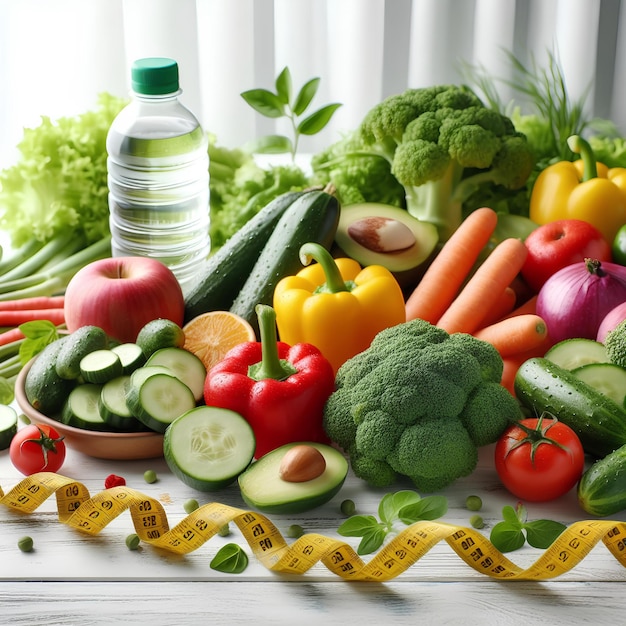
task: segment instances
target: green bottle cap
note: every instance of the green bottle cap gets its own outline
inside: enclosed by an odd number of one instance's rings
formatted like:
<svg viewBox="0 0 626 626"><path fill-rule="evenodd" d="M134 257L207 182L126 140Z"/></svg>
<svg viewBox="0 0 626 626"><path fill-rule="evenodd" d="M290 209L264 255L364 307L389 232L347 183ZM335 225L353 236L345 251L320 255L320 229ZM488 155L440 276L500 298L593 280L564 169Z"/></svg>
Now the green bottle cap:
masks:
<svg viewBox="0 0 626 626"><path fill-rule="evenodd" d="M177 92L179 89L179 79L178 64L174 59L155 57L153 58L145 58L137 60L133 63L131 70L131 85L132 89L135 93L147 95L162 95Z"/></svg>

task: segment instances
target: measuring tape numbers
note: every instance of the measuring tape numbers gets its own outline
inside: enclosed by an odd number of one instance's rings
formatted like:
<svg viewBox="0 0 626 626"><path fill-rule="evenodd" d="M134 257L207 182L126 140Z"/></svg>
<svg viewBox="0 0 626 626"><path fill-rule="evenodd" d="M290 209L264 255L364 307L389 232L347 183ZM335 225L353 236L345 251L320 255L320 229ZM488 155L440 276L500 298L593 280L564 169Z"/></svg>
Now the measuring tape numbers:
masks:
<svg viewBox="0 0 626 626"><path fill-rule="evenodd" d="M255 556L268 570L279 573L302 575L318 563L322 563L329 571L345 580L386 582L399 576L419 560L436 544L445 541L463 562L478 572L492 578L507 580L544 580L558 577L574 568L601 540L620 564L626 568L626 522L603 520L578 521L572 524L526 569L521 568L506 557L481 533L471 528L435 521L420 521L404 529L366 563L347 542L315 533L307 533L289 544L271 521L262 514L214 502L201 506L170 528L165 510L159 501L127 486L114 487L91 495L82 483L55 473L43 472L25 478L5 494L0 486L0 504L23 513L31 513L54 494L56 498L59 521L89 535L97 535L114 519L125 511L129 511L137 534L144 543L181 555L197 550L227 524L233 522L239 529Z"/></svg>

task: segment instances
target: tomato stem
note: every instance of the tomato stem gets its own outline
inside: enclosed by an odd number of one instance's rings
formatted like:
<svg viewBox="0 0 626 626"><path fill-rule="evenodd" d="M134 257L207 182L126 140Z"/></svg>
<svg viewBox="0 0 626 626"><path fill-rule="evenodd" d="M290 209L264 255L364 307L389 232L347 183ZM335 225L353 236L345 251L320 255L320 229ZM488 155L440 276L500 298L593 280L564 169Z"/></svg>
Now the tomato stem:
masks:
<svg viewBox="0 0 626 626"><path fill-rule="evenodd" d="M23 440L20 445L20 450L26 443L33 443L37 444L41 447L44 460L43 470L48 466L48 452L57 452L56 444L64 439L64 435L55 439L48 436L42 429L37 426L40 436L39 438L31 438Z"/></svg>
<svg viewBox="0 0 626 626"><path fill-rule="evenodd" d="M517 441L508 448L506 454L507 455L515 449L527 443L531 445L531 461L534 465L534 460L537 449L542 444L553 445L567 452L570 452L569 448L563 445L557 441L547 436L548 431L559 421L555 416L547 412L543 412L538 419L536 426L533 429L519 422L516 425L526 433L526 437ZM549 417L550 421L548 425L544 426L544 418Z"/></svg>

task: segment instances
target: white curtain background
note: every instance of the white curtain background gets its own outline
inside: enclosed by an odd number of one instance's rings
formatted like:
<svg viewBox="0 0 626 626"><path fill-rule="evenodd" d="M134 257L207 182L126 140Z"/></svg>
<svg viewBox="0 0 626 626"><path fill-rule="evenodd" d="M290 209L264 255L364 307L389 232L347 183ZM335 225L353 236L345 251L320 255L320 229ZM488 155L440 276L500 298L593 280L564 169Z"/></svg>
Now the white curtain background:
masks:
<svg viewBox="0 0 626 626"><path fill-rule="evenodd" d="M503 50L512 51L524 64L533 58L541 65L550 53L559 57L572 99L588 92L589 113L612 119L626 136L626 8L620 0L0 0L0 167L11 163L24 128L38 125L41 115L56 117L77 114L93 107L98 93L105 91L122 96L128 95L129 69L133 59L145 56L171 56L179 62L183 100L221 144L233 147L270 132L285 132L279 123L258 116L238 94L254 87L273 88L275 77L282 68L289 65L296 87L316 75L322 83L312 107L334 102L343 103L329 127L318 136L303 140L300 150L312 152L356 126L367 109L384 97L407 88L462 80L461 62L482 66L495 77L505 78L511 69ZM499 92L506 102L511 95L500 81Z"/></svg>

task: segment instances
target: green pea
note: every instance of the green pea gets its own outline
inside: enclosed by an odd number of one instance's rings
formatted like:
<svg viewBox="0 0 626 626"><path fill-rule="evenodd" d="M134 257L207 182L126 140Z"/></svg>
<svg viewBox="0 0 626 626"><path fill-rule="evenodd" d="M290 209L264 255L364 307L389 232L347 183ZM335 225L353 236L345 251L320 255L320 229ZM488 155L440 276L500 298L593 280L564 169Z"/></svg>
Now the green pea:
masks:
<svg viewBox="0 0 626 626"><path fill-rule="evenodd" d="M287 534L286 532L287 537L292 538L297 538L301 537L304 533L304 529L300 525L296 524L292 524L287 530Z"/></svg>
<svg viewBox="0 0 626 626"><path fill-rule="evenodd" d="M144 473L144 479L146 483L150 484L155 483L158 479L156 472L152 470L146 470Z"/></svg>
<svg viewBox="0 0 626 626"><path fill-rule="evenodd" d="M134 533L127 535L125 542L128 549L133 551L138 549L140 543L140 539L138 535Z"/></svg>
<svg viewBox="0 0 626 626"><path fill-rule="evenodd" d="M356 511L356 507L354 501L350 499L346 499L341 502L340 509L342 514L348 517L354 515Z"/></svg>
<svg viewBox="0 0 626 626"><path fill-rule="evenodd" d="M476 529L481 529L485 526L483 518L480 515L476 514L471 516L469 521L470 521L471 526Z"/></svg>
<svg viewBox="0 0 626 626"><path fill-rule="evenodd" d="M229 536L231 533L229 524L226 524L219 528L218 534L219 536L224 537Z"/></svg>
<svg viewBox="0 0 626 626"><path fill-rule="evenodd" d="M468 510L473 511L477 511L481 510L482 506L482 500L479 496L473 495L469 495L466 499L465 505Z"/></svg>
<svg viewBox="0 0 626 626"><path fill-rule="evenodd" d="M184 509L187 514L189 514L199 508L199 504L197 500L195 499L188 499L184 504Z"/></svg>
<svg viewBox="0 0 626 626"><path fill-rule="evenodd" d="M18 544L19 549L23 552L31 552L33 549L34 543L32 538L28 536L24 536L18 540Z"/></svg>

